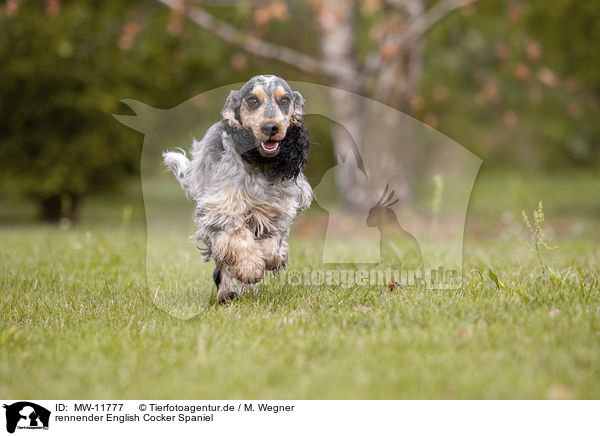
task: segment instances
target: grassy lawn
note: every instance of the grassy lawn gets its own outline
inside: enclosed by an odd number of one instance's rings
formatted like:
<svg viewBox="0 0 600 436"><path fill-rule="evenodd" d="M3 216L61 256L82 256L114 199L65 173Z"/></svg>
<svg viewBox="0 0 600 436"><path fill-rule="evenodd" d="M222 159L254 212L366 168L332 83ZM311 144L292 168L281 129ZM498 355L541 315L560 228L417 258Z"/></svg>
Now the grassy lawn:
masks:
<svg viewBox="0 0 600 436"><path fill-rule="evenodd" d="M87 203L80 225L67 230L30 223L16 223L15 212L4 204L5 225L0 228L0 398L513 398L600 398L600 237L598 233L598 178L593 175L541 175L532 180L525 177L483 174L474 190L466 230L463 287L454 291L401 288L390 292L387 286L301 287L275 282L261 290L261 295L246 296L229 305L218 306L207 300L198 301L198 316L186 321L173 317L156 307L153 293L145 288L145 228L140 220L140 199L136 187L117 202L99 198ZM544 275L534 253L528 250L520 214L522 208L533 209L541 198L544 202L549 239L560 247L542 254L547 262L561 277ZM290 241L294 262L298 265L315 263L309 241L298 237ZM487 280L490 267L500 276L501 287ZM165 232L164 251L178 245Z"/></svg>

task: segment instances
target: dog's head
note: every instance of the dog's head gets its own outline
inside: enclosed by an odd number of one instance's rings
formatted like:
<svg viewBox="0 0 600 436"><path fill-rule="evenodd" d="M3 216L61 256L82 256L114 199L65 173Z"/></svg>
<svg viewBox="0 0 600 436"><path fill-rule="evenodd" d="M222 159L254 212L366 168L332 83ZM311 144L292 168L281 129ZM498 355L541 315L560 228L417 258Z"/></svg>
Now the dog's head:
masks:
<svg viewBox="0 0 600 436"><path fill-rule="evenodd" d="M285 178L296 178L306 163L306 152L309 146L306 127L303 120L304 99L300 93L292 90L286 81L274 75L260 75L252 78L239 90L232 90L221 113L228 130L233 131L237 149L247 161L263 165L268 170Z"/></svg>
<svg viewBox="0 0 600 436"><path fill-rule="evenodd" d="M280 151L282 141L285 137L290 126L302 123L304 100L300 93L292 90L286 81L276 76L270 75L261 75L251 78L240 90L231 92L222 111L223 118L230 126L244 128L253 134L256 139L258 152L265 158L275 157Z"/></svg>

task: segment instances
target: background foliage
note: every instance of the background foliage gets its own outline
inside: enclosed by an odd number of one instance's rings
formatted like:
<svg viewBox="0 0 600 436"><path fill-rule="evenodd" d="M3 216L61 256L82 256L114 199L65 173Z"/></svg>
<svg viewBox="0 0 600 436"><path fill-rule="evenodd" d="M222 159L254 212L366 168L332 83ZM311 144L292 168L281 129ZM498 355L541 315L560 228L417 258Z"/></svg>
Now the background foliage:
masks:
<svg viewBox="0 0 600 436"><path fill-rule="evenodd" d="M486 166L515 166L543 169L598 165L600 130L597 121L599 100L600 70L592 55L600 35L597 5L566 0L555 0L548 2L483 2L450 17L433 30L428 41L428 51L420 93L412 100L414 112L484 158Z"/></svg>
<svg viewBox="0 0 600 436"><path fill-rule="evenodd" d="M0 91L0 184L1 192L22 194L40 202L58 199L64 215L65 205L94 191L115 189L127 177L136 174L142 138L115 122L111 114L125 111L119 104L120 98L133 98L157 107L170 108L207 89L249 79L252 75L269 72L294 80L308 80L327 84L329 79L301 72L283 63L246 54L155 1L120 2L115 0L66 2L51 0L44 2L9 0L4 4L0 18L0 62L3 70ZM599 5L593 2L554 0L549 2L481 1L448 15L426 37L422 81L410 96L408 110L412 115L437 128L483 158L487 167L520 167L528 169L549 169L597 166L600 158L598 113L600 86L600 64L594 55L600 34ZM250 34L313 54L319 49L316 28L310 2L285 2L274 0L260 7L208 7L213 14ZM359 57L368 52L384 11L381 0L363 1L358 10L357 47ZM331 166L326 152L321 160L311 163L316 169ZM325 139L328 123L320 121L313 124Z"/></svg>

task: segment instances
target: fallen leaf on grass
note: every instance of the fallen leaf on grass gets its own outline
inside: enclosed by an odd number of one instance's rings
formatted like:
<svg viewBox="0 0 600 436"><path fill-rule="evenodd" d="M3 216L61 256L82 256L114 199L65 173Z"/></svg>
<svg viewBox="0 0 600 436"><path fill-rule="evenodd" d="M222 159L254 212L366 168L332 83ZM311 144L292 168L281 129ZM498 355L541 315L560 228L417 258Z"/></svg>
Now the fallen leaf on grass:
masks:
<svg viewBox="0 0 600 436"><path fill-rule="evenodd" d="M388 286L389 291L393 293L395 290L401 288L402 286L401 284L395 281L393 281L389 283Z"/></svg>

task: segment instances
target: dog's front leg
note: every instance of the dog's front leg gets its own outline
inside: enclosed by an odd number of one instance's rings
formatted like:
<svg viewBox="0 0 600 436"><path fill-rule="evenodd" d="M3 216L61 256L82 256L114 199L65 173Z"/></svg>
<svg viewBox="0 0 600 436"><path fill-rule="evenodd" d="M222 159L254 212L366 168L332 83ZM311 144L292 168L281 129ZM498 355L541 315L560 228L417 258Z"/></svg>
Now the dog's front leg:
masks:
<svg viewBox="0 0 600 436"><path fill-rule="evenodd" d="M274 237L259 240L260 247L268 270L278 270L287 267L289 248L287 241L280 241L280 237Z"/></svg>
<svg viewBox="0 0 600 436"><path fill-rule="evenodd" d="M213 279L216 285L217 289L217 301L220 303L237 298L238 295L235 291L231 279L231 275L229 271L229 267L218 262L213 273Z"/></svg>
<svg viewBox="0 0 600 436"><path fill-rule="evenodd" d="M213 254L216 261L228 266L231 273L238 281L247 284L251 284L259 282L264 274L265 266L265 262L262 255L262 251L254 237L253 233L247 228L243 228L232 232L220 231L215 236L212 245Z"/></svg>

